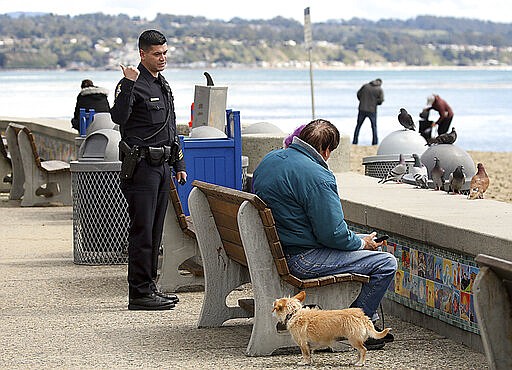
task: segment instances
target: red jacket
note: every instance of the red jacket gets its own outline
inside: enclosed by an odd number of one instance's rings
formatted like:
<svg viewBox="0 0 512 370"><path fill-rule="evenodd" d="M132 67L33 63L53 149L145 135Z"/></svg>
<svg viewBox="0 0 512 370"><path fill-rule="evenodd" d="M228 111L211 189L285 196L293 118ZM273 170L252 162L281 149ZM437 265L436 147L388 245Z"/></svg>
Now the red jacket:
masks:
<svg viewBox="0 0 512 370"><path fill-rule="evenodd" d="M435 97L434 101L430 109L433 109L438 112L440 116L437 122L435 123L437 124L442 120L448 118L452 118L454 114L451 108L446 101L442 99L439 95L434 95Z"/></svg>

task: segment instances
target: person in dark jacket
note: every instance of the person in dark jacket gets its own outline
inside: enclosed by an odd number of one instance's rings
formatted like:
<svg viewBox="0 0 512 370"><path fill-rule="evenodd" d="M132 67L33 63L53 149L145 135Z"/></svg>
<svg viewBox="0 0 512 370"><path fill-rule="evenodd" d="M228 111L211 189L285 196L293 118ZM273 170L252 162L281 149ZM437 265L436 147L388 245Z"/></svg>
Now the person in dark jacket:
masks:
<svg viewBox="0 0 512 370"><path fill-rule="evenodd" d="M359 133L362 125L366 117L370 119L372 131L372 145L378 145L377 124L377 106L382 104L384 100L384 95L382 87L382 80L378 78L365 84L358 90L357 95L359 102L357 122L353 138L353 144L358 144Z"/></svg>
<svg viewBox="0 0 512 370"><path fill-rule="evenodd" d="M129 301L128 310L168 310L175 307L179 300L175 294L165 294L157 289L157 280L158 257L161 245L164 222L169 197L172 165L179 183L184 183L187 177L184 158L177 135L173 93L167 81L161 73L166 68L168 46L164 35L156 30L145 30L139 37L138 43L140 59L138 67L120 65L124 76L118 83L115 94L115 102L111 110L112 120L119 125L122 141L119 148L124 148L124 154L120 186L128 205L128 212L130 219L128 242L128 275ZM123 173L123 166L132 169Z"/></svg>
<svg viewBox="0 0 512 370"><path fill-rule="evenodd" d="M330 122L318 118L305 126L287 148L273 151L266 155L254 171L253 180L254 192L271 208L290 272L299 278L306 279L343 273L357 273L371 276L369 283L364 284L359 295L351 306L363 309L364 313L374 321L378 319L377 308L395 274L397 263L395 257L390 253L379 251L379 246L383 243L374 241L375 233L364 236L355 233L349 229L345 220L335 176L329 169L327 163L332 151L338 147L340 139L339 130ZM389 335L382 340L372 340L364 345L369 349L381 348L386 341L392 341L393 337Z"/></svg>
<svg viewBox="0 0 512 370"><path fill-rule="evenodd" d="M101 87L95 86L92 81L88 79L84 79L81 84L81 90L77 97L77 99L73 117L71 121L72 127L78 131L80 131L80 108L84 108L87 110L94 109L96 113L101 112L109 112L110 108L107 96L109 92L107 89Z"/></svg>
<svg viewBox="0 0 512 370"><path fill-rule="evenodd" d="M431 94L427 99L427 105L424 109L424 112L428 112L433 109L439 113L439 118L432 126L438 125L438 131L437 129L438 136L447 132L452 121L454 115L453 111L446 101L436 94Z"/></svg>

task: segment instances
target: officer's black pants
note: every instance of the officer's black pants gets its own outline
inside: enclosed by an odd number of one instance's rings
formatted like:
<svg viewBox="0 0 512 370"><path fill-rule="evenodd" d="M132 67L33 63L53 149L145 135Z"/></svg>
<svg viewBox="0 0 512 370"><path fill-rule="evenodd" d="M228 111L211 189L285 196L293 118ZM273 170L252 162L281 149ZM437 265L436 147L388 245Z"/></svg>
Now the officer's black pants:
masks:
<svg viewBox="0 0 512 370"><path fill-rule="evenodd" d="M131 180L121 180L121 189L127 201L130 220L128 256L129 256L128 269L129 297L134 298L151 293L154 288L154 281L157 276L157 269L159 249L161 244L164 219L167 207L170 184L170 169L167 163L159 166L151 166L143 158L138 164Z"/></svg>

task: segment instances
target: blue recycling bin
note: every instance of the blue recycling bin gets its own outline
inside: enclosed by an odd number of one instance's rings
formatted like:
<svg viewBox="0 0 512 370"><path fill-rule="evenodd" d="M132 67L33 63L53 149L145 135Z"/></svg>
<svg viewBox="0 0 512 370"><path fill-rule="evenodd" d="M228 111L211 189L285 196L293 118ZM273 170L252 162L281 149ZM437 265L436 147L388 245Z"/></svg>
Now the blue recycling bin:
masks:
<svg viewBox="0 0 512 370"><path fill-rule="evenodd" d="M227 138L193 138L180 136L180 140L187 169L187 182L184 186L178 185L177 189L183 209L186 215L189 215L188 202L188 197L192 189L192 184L193 180L199 180L215 184L240 190L242 189L242 151L240 117L240 112L228 110L226 112L227 117L226 132Z"/></svg>
<svg viewBox="0 0 512 370"><path fill-rule="evenodd" d="M81 138L82 137L86 137L86 131L89 126L92 122L94 118L95 113L95 109L90 108L92 109L87 110L84 108L80 108L79 112L80 118L80 124L79 129Z"/></svg>

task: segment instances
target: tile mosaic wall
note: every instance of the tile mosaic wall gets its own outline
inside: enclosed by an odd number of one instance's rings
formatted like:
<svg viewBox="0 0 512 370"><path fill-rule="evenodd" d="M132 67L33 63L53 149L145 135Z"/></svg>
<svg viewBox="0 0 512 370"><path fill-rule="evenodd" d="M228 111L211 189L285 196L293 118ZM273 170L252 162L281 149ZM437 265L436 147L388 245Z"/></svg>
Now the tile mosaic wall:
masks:
<svg viewBox="0 0 512 370"><path fill-rule="evenodd" d="M390 235L387 245L383 246L383 250L393 254L397 258L398 266L394 281L390 284L386 297L405 306L433 317L465 330L479 334L474 307L473 284L479 270L472 256L452 252L436 247L423 244L401 236ZM369 233L373 230L354 224L349 224L351 229L359 233ZM385 234L379 232L378 235Z"/></svg>

